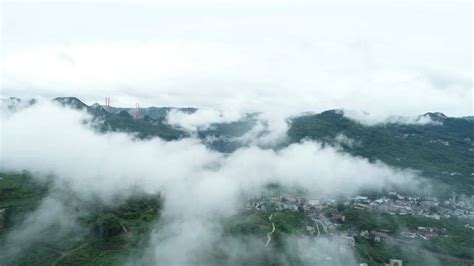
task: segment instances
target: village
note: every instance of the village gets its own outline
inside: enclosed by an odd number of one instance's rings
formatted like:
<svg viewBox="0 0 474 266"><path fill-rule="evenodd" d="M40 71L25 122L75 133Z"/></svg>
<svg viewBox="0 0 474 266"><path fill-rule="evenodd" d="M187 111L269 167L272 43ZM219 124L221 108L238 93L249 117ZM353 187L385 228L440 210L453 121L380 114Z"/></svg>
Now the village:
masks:
<svg viewBox="0 0 474 266"><path fill-rule="evenodd" d="M342 236L349 246L355 246L355 237L362 237L379 243L384 238L392 238L390 231L383 228L371 231L354 228L343 228L342 225L347 217L338 209L345 208L360 209L392 215L424 217L435 220L455 218L474 218L474 210L471 202L458 199L454 192L449 199L441 200L433 196L426 196L408 195L396 192L388 192L377 197L360 196L341 198L308 199L301 197L286 194L276 197L266 198L262 197L253 199L247 202L244 207L247 211L268 212L280 212L285 211L296 212L301 211L312 223L305 227L306 236L319 236L323 234L327 236ZM414 230L402 230L396 239L411 239L430 240L445 236L447 233L445 228L419 226ZM465 227L474 230L474 223L466 223Z"/></svg>

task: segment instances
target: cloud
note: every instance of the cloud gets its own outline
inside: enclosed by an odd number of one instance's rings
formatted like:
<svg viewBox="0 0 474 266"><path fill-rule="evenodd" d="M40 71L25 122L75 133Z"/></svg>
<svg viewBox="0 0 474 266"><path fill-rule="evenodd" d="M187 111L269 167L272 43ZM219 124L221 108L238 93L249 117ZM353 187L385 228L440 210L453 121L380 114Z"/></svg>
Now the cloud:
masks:
<svg viewBox="0 0 474 266"><path fill-rule="evenodd" d="M343 145L349 147L349 148L353 148L355 146L360 146L361 144L361 142L350 138L345 135L341 133L339 133L335 138L336 143L340 144L338 145Z"/></svg>
<svg viewBox="0 0 474 266"><path fill-rule="evenodd" d="M418 125L442 125L442 121L433 120L433 118L426 114L414 116L397 116L393 115L387 116L382 116L379 114L373 115L367 112L355 110L341 110L342 114L346 117L367 126L373 126L383 124L395 124Z"/></svg>
<svg viewBox="0 0 474 266"><path fill-rule="evenodd" d="M287 117L285 117L285 113L277 112L272 113L260 113L257 117L255 125L248 131L243 135L237 138L236 137L237 141L245 145L254 145L262 147L274 147L279 144L284 143L287 139L286 133L289 128L289 122Z"/></svg>
<svg viewBox="0 0 474 266"><path fill-rule="evenodd" d="M171 125L183 128L187 130L194 131L207 129L211 124L216 123L228 123L237 121L243 117L243 114L235 111L229 110L225 111L221 111L213 109L199 109L195 112L191 113L187 113L179 110L174 109L167 113L166 122Z"/></svg>
<svg viewBox="0 0 474 266"><path fill-rule="evenodd" d="M302 265L356 265L357 261L353 252L347 242L343 237L337 235L332 238L308 238L296 239L293 237L289 237L286 241L293 246L297 248L295 253L300 260Z"/></svg>
<svg viewBox="0 0 474 266"><path fill-rule="evenodd" d="M167 143L160 139L138 140L124 133L99 134L90 130L91 120L87 114L44 102L8 115L2 108L0 139L0 171L30 170L39 179L51 176L55 187L75 195L78 201L97 198L109 205L115 197L129 197L137 190L152 193L161 192L165 199L163 215L151 237L146 259L167 264L192 264L209 261L204 254L213 249L223 236L219 219L237 213L241 192L257 196L269 182L304 188L310 196L354 194L363 189L380 189L396 185L416 189L419 180L414 172L392 168L380 162L372 163L365 159L351 156L336 148L309 141L293 144L276 150L273 146L284 141L288 127L287 118L301 112L343 108L346 116L366 124L389 123L432 123L425 119L411 118L427 112L437 111L456 116L473 115L471 4L445 3L377 4L325 3L280 1L276 3L246 1L229 7L210 1L193 7L145 1L137 5L128 3L117 5L88 1L72 4L31 2L25 4L9 3L3 5L2 80L1 95L42 98L71 95L86 99L89 104L111 95L114 106L133 106L137 101L142 106L192 106L201 108L194 114L186 114L174 111L167 116L168 123L193 131L205 128L214 122L231 122L250 112L259 112L258 121L253 129L238 140L247 146L227 155L210 150L195 137ZM11 236L19 246L48 226L57 225L66 229L75 219L61 200L50 194ZM235 238L221 245L230 265L248 256L264 256L257 238L244 243ZM314 250L333 255L338 241L317 240L306 243L310 251L290 250L309 264L315 263ZM351 145L351 141L341 135L337 141Z"/></svg>
<svg viewBox="0 0 474 266"><path fill-rule="evenodd" d="M318 112L336 108L367 111L378 121L394 115L414 116L428 112L439 111L451 116L472 115L472 39L470 3L436 3L414 2L409 5L374 3L366 4L307 2L291 5L285 1L270 6L264 3L244 3L234 5L230 8L217 4L201 4L192 12L182 7L164 3L124 4L119 6L87 3L73 5L49 4L37 4L37 14L26 5L5 5L5 39L3 95L16 95L24 97L73 95L85 99L90 103L101 101L106 96L112 96L114 104L133 106L138 100L142 105L191 106L241 112L284 113L284 117L306 111ZM88 22L83 21L84 13L89 15ZM107 20L102 18L107 11Z"/></svg>
<svg viewBox="0 0 474 266"><path fill-rule="evenodd" d="M162 194L165 200L162 215L156 229L152 235L147 258L157 262L192 264L201 258L195 254L213 249L205 243L215 243L223 236L219 219L237 214L242 193L257 196L267 183L278 183L283 186L304 188L308 195L320 197L330 195L352 195L363 189L381 189L394 185L416 189L419 180L414 172L393 169L379 162L371 163L366 159L353 157L333 147L323 146L316 142L307 141L276 150L250 146L226 155L210 150L196 139L192 138L166 142L158 138L147 140L136 140L131 136L120 133L99 134L90 129L91 119L86 113L61 107L50 102L40 102L34 106L19 111L9 116L2 116L0 170L5 171L29 170L39 178L49 176L57 189L67 190L79 200L98 199L110 205L117 197L128 198L136 191ZM67 208L59 206L54 217L68 216ZM59 203L54 200L44 200L44 207ZM35 230L26 228L34 225L27 221L22 227L22 231ZM39 223L44 226L54 223L54 219ZM29 219L37 222L34 212Z"/></svg>
<svg viewBox="0 0 474 266"><path fill-rule="evenodd" d="M79 225L77 221L78 215L78 203L71 200L67 201L65 196L57 193L52 193L42 200L39 206L16 224L14 224L13 228L7 235L4 245L5 249L3 254L0 254L0 259L9 259L13 258L23 250L30 248L34 243L41 242L45 242L64 241L63 245L70 245L83 238L86 234L87 230Z"/></svg>
<svg viewBox="0 0 474 266"><path fill-rule="evenodd" d="M141 262L159 261L164 264L223 265L237 265L258 264L270 261L278 265L355 265L357 261L353 251L344 239L338 236L315 238L299 238L292 236L282 236L283 249L270 245L265 247L265 239L252 236L241 238L222 235L222 229L209 222L204 224L192 223L186 223L186 228L181 227L179 223L175 223L165 232L173 232L177 237L171 241L162 234L157 233L152 240L154 250L149 250L148 257L142 258ZM194 246L192 250L188 250L184 254L178 247L189 247L191 238L200 244ZM133 264L138 262L133 260Z"/></svg>

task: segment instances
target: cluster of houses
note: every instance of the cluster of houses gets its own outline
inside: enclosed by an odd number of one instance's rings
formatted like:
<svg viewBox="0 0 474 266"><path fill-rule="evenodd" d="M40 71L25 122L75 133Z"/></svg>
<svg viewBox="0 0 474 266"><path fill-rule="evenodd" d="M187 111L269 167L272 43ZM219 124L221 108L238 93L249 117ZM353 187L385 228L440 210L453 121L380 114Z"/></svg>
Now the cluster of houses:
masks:
<svg viewBox="0 0 474 266"><path fill-rule="evenodd" d="M400 235L405 238L410 239L415 239L430 240L438 238L446 235L446 229L444 228L441 229L429 227L417 227L417 229L416 230L408 231L404 231L400 232Z"/></svg>
<svg viewBox="0 0 474 266"><path fill-rule="evenodd" d="M345 217L342 212L337 211L337 206L341 204L346 207L371 210L381 213L387 213L393 215L409 215L429 217L436 220L453 217L459 217L463 218L468 217L474 218L474 213L473 206L463 201L457 199L454 193L449 199L442 201L435 197L427 196L426 197L405 195L395 192L389 192L386 194L375 198L371 198L364 196L358 196L342 199L305 199L301 197L289 195L282 195L278 197L266 198L256 198L247 202L245 206L246 210L251 211L304 211L305 216L313 222L305 227L308 236L318 236L323 233L328 236L340 235L342 233L347 245L351 246L355 245L355 237L363 237L377 242L381 242L381 237L385 232L369 232L364 230L352 229L343 232L339 229L345 221ZM401 232L401 237L409 239L418 239L429 240L444 236L446 232L441 229L426 227L419 227L415 230ZM328 208L335 210L328 213ZM471 228L471 225L466 225L467 228Z"/></svg>
<svg viewBox="0 0 474 266"><path fill-rule="evenodd" d="M473 206L463 201L457 200L454 192L450 199L441 202L437 197L427 196L413 196L405 195L395 192L389 192L385 195L377 198L371 198L364 196L359 196L344 199L343 204L347 207L351 207L361 209L368 209L383 213L387 213L393 215L409 215L429 217L438 220L444 218L456 217L461 218L474 218L474 211ZM268 199L262 198L253 199L247 203L246 208L248 210L266 211L268 210L285 211L294 211L303 210L310 213L317 211L336 204L336 200L332 199L311 199L307 200L303 198L289 195L283 195L281 196Z"/></svg>
<svg viewBox="0 0 474 266"><path fill-rule="evenodd" d="M260 211L276 210L277 211L298 211L298 208L302 205L304 201L302 198L286 195L279 197L274 197L267 199L262 197L254 199L246 203L245 209L249 211L253 210Z"/></svg>
<svg viewBox="0 0 474 266"><path fill-rule="evenodd" d="M428 196L421 197L419 196L411 196L405 195L395 192L388 192L387 195L374 199L362 196L357 196L351 199L349 205L355 208L368 209L374 210L381 213L388 213L392 215L409 215L429 217L438 220L444 218L458 217L459 218L474 218L474 208L465 202L457 199L455 192L448 200L442 201L436 197Z"/></svg>
<svg viewBox="0 0 474 266"><path fill-rule="evenodd" d="M340 198L308 199L292 195L281 195L276 197L266 198L262 197L253 199L247 202L244 208L249 211L269 212L280 211L304 212L305 216L311 223L305 224L305 232L301 239L309 238L323 234L327 237L341 239L343 245L337 245L341 252L345 250L344 246L349 249L355 247L357 237L376 242L382 242L384 238L391 237L391 232L387 230L368 231L356 228L342 229L346 218L343 211L338 210L340 206L347 208L365 209L381 213L386 213L392 215L409 215L426 217L438 220L454 217L461 218L474 218L474 200L459 200L454 192L451 197L444 200L431 196L407 195L396 192L388 192L383 195L367 197L361 195L349 198ZM400 231L400 239L416 239L429 241L447 236L446 228L439 228L419 226L415 229ZM402 260L392 259L387 265L402 265ZM474 225L466 223L465 227L474 230ZM363 263L359 265L367 265Z"/></svg>

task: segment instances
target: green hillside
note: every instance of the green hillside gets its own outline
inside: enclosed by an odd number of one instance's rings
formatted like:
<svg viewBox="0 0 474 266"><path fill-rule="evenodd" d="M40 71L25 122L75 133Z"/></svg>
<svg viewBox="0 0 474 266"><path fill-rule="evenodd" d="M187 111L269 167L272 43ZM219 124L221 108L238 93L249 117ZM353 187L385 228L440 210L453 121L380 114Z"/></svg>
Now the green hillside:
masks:
<svg viewBox="0 0 474 266"><path fill-rule="evenodd" d="M442 124L415 125L385 124L366 126L345 117L339 111L327 111L320 114L303 116L291 119L291 126L287 134L292 142L298 142L304 139L311 139L330 144L335 144L337 135L342 134L355 142L351 145L345 142L340 144L345 151L357 156L365 157L372 161L379 160L393 166L404 168L410 168L422 171L423 176L434 178L450 185L454 185L459 192L472 194L474 190L474 139L474 121L460 118L446 118L442 120Z"/></svg>

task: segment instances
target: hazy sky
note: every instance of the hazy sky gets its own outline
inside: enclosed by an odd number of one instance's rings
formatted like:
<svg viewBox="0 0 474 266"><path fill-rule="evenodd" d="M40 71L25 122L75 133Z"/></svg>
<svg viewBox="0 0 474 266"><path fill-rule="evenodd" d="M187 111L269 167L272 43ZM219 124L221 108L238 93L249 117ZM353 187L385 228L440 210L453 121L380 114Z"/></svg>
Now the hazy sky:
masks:
<svg viewBox="0 0 474 266"><path fill-rule="evenodd" d="M367 111L376 116L418 114L429 111L442 111L449 115L472 115L472 5L468 3L434 3L409 1L394 3L383 1L368 3L339 2L330 4L319 1L243 1L236 4L226 1L205 1L200 4L181 0L170 3L150 1L100 1L67 1L47 3L34 1L2 2L2 96L53 98L59 96L77 96L90 104L111 96L112 105L134 106L137 101L142 105L204 107L190 117L172 111L168 121L191 130L213 121L237 120L241 111L263 111L261 119L269 121L268 130L277 134L254 139L261 134L248 135L256 144L266 144L286 133L288 125L282 118L289 114L338 108ZM153 260L173 264L193 264L193 254L212 254L213 242L223 231L215 229L220 216L229 217L239 211L241 191L257 196L266 183L274 183L305 188L310 196L339 195L355 195L361 188L378 190L396 185L417 190L426 181L410 170L394 169L380 162L373 163L363 158L343 153L338 148L307 141L276 150L264 149L254 144L227 155L210 150L195 138L166 142L158 138L139 141L124 133L96 134L82 123L90 119L84 112L65 109L48 101L40 101L36 105L5 116L0 108L0 151L9 156L0 156L0 170L29 170L40 176L52 176L56 188L66 191L78 199L101 199L109 205L118 195L125 198L138 191L159 192L166 198L160 220L165 225L150 235L149 247ZM67 201L48 197L9 238L20 247L53 224L70 226ZM340 247L327 243L322 245L331 251ZM263 249L265 239L258 239L259 250ZM353 142L340 134L338 141ZM230 245L227 251L235 253L236 247ZM318 255L323 249L316 242ZM251 132L258 132L258 125Z"/></svg>
<svg viewBox="0 0 474 266"><path fill-rule="evenodd" d="M332 108L344 108L367 111L378 115L399 114L417 114L429 111L441 111L451 115L472 115L472 58L472 4L468 2L387 1L367 2L276 1L244 1L237 4L230 1L205 1L200 4L184 1L166 3L162 1L120 1L113 4L109 1L67 1L50 3L33 1L5 1L2 5L2 69L3 77L2 96L36 97L77 96L89 103L100 102L107 96L112 97L112 105L134 106L137 101L143 106L152 105L192 106L247 111L268 111L288 114L306 111L319 111Z"/></svg>

